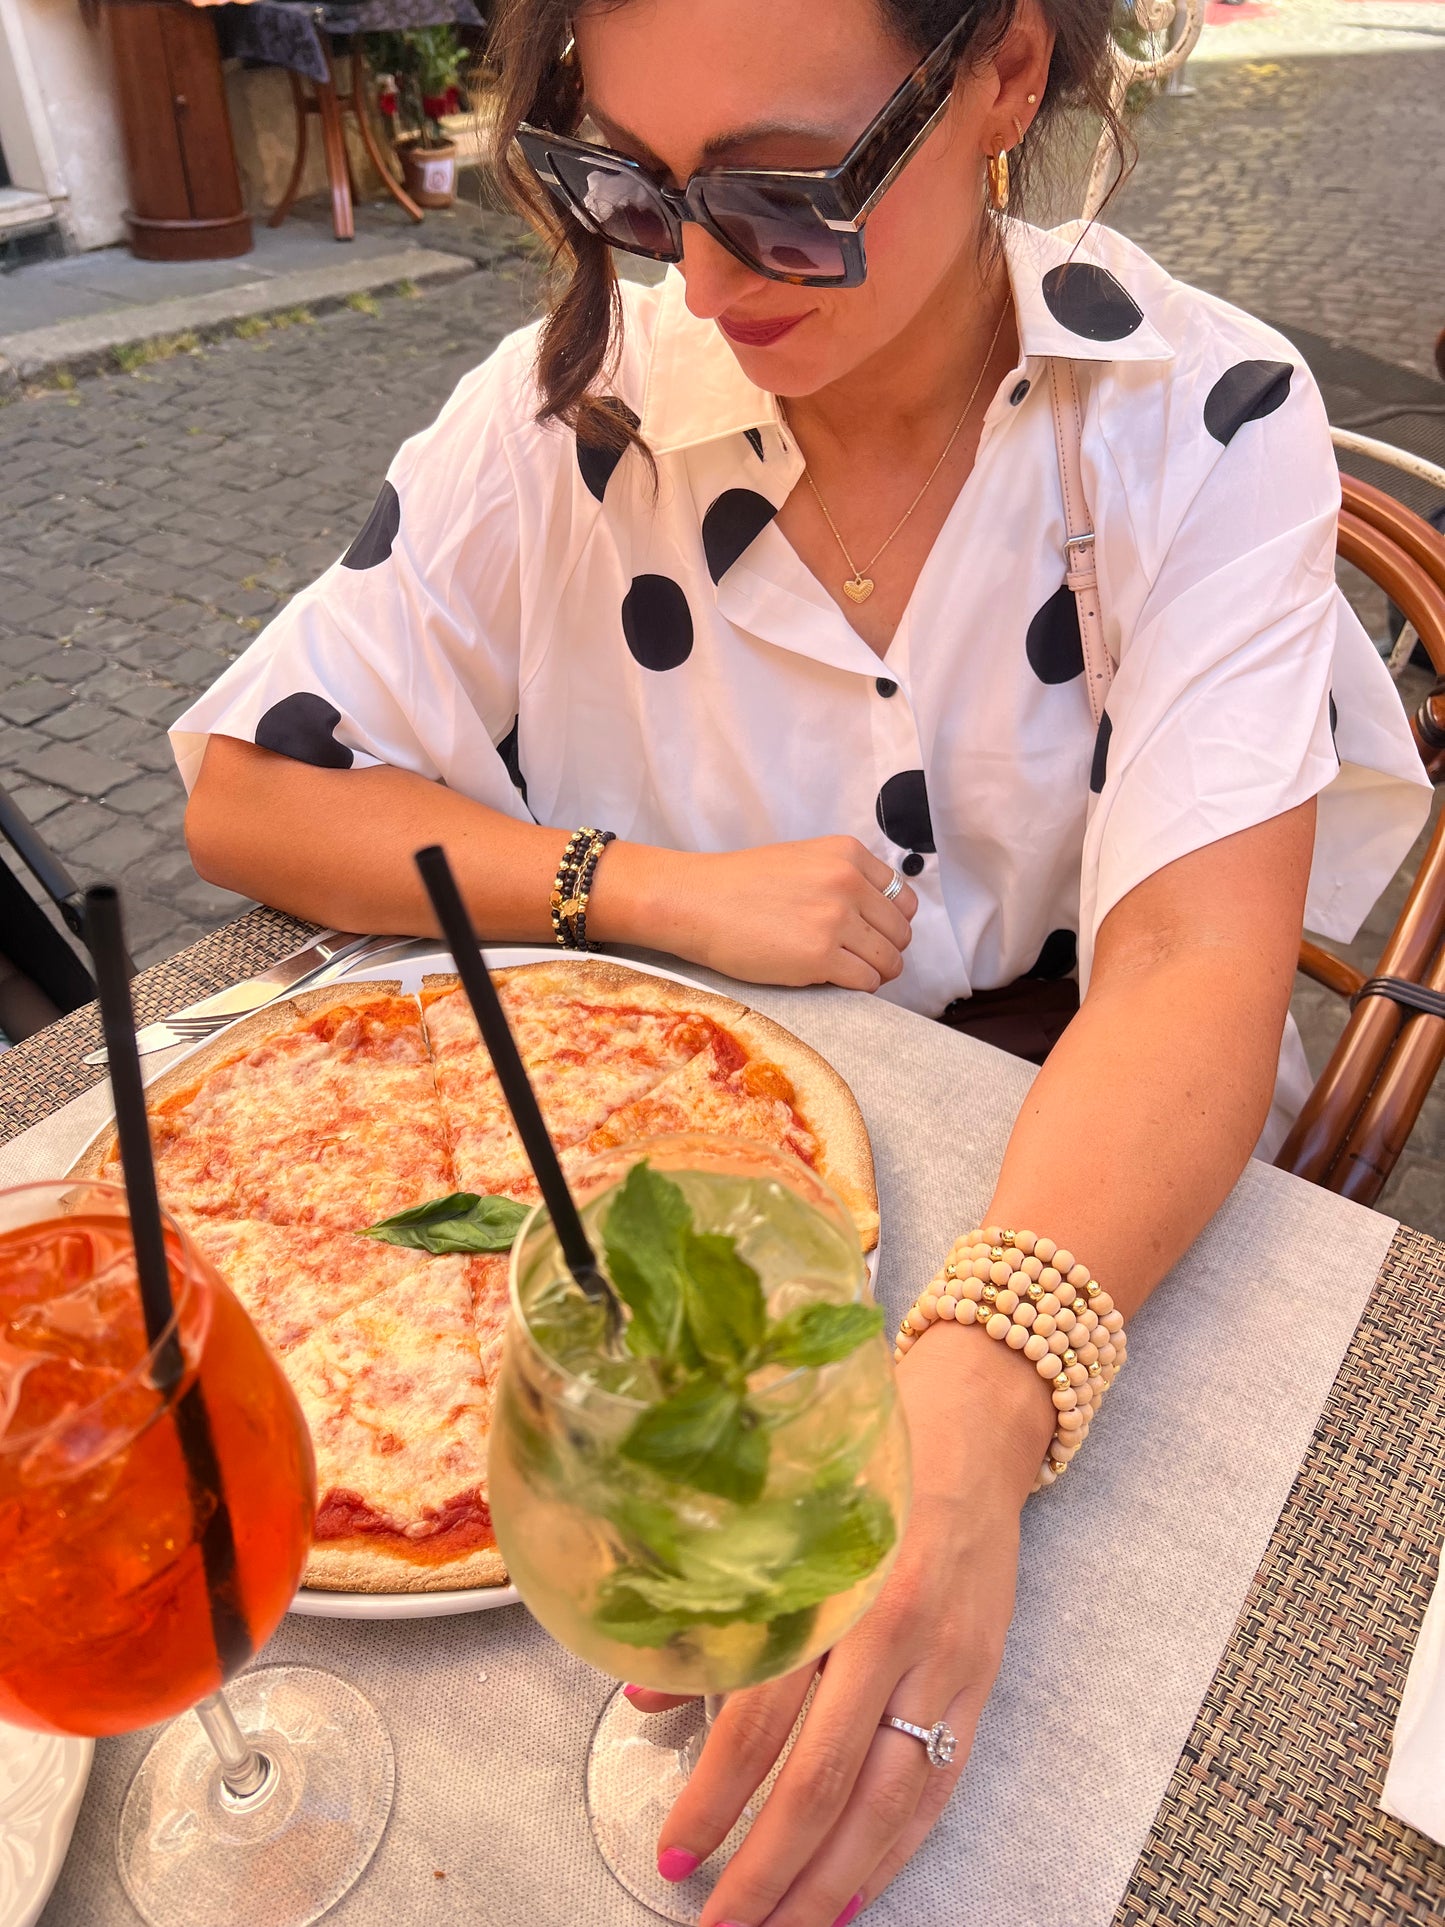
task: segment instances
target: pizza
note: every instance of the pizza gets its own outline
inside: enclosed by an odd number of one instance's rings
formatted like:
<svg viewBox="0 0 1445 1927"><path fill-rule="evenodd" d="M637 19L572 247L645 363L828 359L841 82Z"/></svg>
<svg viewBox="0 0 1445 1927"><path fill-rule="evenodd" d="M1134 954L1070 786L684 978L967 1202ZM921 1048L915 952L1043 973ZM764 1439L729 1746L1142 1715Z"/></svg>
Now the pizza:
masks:
<svg viewBox="0 0 1445 1927"><path fill-rule="evenodd" d="M486 1444L507 1312L507 1255L436 1256L359 1235L382 1219L461 1190L534 1202L540 1195L464 992L455 976L436 975L410 996L394 981L350 983L294 995L243 1019L163 1074L147 1091L161 1199L224 1277L283 1366L310 1428L318 1473L318 1512L305 1585L341 1591L431 1591L506 1583L487 1504ZM504 968L493 975L564 1169L575 1171L607 1148L687 1130L764 1142L818 1171L850 1210L865 1251L876 1242L878 1218L871 1155L857 1101L828 1063L782 1027L731 999L593 957ZM107 1128L70 1174L120 1180L117 1144Z"/></svg>

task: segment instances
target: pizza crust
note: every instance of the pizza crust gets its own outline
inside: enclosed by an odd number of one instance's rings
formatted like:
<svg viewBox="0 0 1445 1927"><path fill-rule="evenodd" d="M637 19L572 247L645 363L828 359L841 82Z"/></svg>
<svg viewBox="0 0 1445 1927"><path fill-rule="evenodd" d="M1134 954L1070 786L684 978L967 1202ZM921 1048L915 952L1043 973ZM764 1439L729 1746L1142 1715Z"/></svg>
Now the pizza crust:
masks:
<svg viewBox="0 0 1445 1927"><path fill-rule="evenodd" d="M457 1558L432 1565L387 1548L364 1534L349 1538L312 1544L302 1582L309 1590L368 1593L406 1592L421 1593L504 1586L510 1581L501 1552L494 1547L476 1549Z"/></svg>

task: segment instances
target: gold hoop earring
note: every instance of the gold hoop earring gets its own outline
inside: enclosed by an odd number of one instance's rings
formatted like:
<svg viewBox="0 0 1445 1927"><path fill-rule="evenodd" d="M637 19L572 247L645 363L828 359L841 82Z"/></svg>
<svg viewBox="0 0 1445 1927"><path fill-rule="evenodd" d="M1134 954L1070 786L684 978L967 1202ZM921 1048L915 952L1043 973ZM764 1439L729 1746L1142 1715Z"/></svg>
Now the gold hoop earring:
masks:
<svg viewBox="0 0 1445 1927"><path fill-rule="evenodd" d="M1009 164L1007 151L1001 148L996 156L989 156L986 163L989 197L993 210L1000 214L1006 211L1009 203Z"/></svg>

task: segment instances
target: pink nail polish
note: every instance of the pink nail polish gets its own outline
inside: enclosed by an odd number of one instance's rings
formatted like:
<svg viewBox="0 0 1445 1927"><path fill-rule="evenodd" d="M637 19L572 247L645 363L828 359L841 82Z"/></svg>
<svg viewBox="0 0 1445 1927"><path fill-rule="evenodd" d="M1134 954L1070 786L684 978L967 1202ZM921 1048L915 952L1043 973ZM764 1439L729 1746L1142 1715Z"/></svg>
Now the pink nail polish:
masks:
<svg viewBox="0 0 1445 1927"><path fill-rule="evenodd" d="M622 1690L623 1694L631 1700L635 1699L636 1695L644 1689L634 1684L623 1684Z"/></svg>
<svg viewBox="0 0 1445 1927"><path fill-rule="evenodd" d="M848 1927L848 1923L852 1922L862 1909L864 1898L861 1889L853 1897L837 1918L833 1927Z"/></svg>
<svg viewBox="0 0 1445 1927"><path fill-rule="evenodd" d="M658 1870L662 1877L671 1882L678 1882L690 1876L700 1864L699 1857L688 1850L678 1847L673 1847L660 1852L658 1859Z"/></svg>

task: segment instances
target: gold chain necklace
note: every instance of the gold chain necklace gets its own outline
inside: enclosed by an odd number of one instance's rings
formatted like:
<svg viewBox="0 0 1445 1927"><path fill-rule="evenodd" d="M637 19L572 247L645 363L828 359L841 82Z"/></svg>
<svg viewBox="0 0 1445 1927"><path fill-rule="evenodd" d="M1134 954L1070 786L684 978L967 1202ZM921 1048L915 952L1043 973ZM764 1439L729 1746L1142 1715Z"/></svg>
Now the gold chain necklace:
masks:
<svg viewBox="0 0 1445 1927"><path fill-rule="evenodd" d="M874 592L875 584L869 573L905 525L922 500L955 444L976 398L995 349L1010 304L1006 298L974 384L964 408L941 454L907 510L867 563L861 568L855 564L809 469L805 464L804 475L852 574L841 584L843 591L855 604L862 604Z"/></svg>

